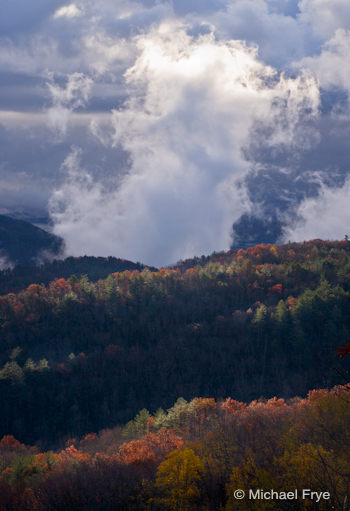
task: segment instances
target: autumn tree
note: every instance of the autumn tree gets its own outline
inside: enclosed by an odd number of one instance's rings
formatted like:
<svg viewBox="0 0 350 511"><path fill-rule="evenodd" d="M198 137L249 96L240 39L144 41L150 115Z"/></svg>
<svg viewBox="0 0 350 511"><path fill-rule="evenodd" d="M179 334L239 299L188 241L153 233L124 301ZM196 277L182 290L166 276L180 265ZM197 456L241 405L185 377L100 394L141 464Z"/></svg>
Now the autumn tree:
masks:
<svg viewBox="0 0 350 511"><path fill-rule="evenodd" d="M192 449L186 448L184 450L176 451L169 454L166 460L161 463L158 468L156 482L156 488L161 492L160 502L168 509L175 511L188 511L196 509L196 505L199 501L200 497L200 484L203 467L201 460Z"/></svg>

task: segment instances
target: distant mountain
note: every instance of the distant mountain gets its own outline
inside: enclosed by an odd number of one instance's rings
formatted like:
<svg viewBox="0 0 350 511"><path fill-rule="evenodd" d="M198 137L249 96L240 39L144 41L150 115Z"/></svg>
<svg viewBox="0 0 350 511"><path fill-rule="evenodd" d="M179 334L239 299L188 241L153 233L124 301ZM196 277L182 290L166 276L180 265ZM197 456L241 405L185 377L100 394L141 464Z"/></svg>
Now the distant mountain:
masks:
<svg viewBox="0 0 350 511"><path fill-rule="evenodd" d="M0 215L0 255L3 260L6 260L13 264L35 264L41 258L45 258L45 254L51 253L54 256L59 254L63 247L63 240L56 236L28 222L12 218L4 215Z"/></svg>
<svg viewBox="0 0 350 511"><path fill-rule="evenodd" d="M63 278L67 279L73 275L77 277L81 277L85 275L93 282L105 278L110 274L127 270L132 271L136 270L141 271L146 268L152 271L157 271L157 269L152 267L147 267L140 263L136 263L126 260L113 257L104 257L82 256L80 257L69 257L63 260L55 260L35 266L29 264L25 265L18 265L11 269L5 269L0 272L0 295L21 290L34 283L39 284L47 284L51 281Z"/></svg>

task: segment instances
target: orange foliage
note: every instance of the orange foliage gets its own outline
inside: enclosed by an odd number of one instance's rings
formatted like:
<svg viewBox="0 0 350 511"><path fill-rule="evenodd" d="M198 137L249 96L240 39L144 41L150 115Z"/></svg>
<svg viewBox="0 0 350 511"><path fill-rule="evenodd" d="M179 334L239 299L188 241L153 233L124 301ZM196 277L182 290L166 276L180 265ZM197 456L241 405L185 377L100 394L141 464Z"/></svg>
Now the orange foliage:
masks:
<svg viewBox="0 0 350 511"><path fill-rule="evenodd" d="M49 288L52 293L56 296L60 296L60 297L67 293L72 289L70 284L63 278L59 278L61 279L56 279L52 282L50 283Z"/></svg>
<svg viewBox="0 0 350 511"><path fill-rule="evenodd" d="M65 465L78 463L91 460L90 459L90 455L77 449L72 445L62 451L57 455L57 459L63 469L64 464Z"/></svg>
<svg viewBox="0 0 350 511"><path fill-rule="evenodd" d="M279 294L282 294L283 288L282 284L277 284L273 286L269 288L268 287L268 291L273 292L275 292Z"/></svg>
<svg viewBox="0 0 350 511"><path fill-rule="evenodd" d="M5 435L0 441L0 452L4 450L11 450L15 451L25 447L25 446L18 441L13 435Z"/></svg>
<svg viewBox="0 0 350 511"><path fill-rule="evenodd" d="M96 433L88 433L90 434L86 434L80 441L80 445L82 446L86 446L89 445L89 444L97 439L97 437Z"/></svg>
<svg viewBox="0 0 350 511"><path fill-rule="evenodd" d="M212 414L216 411L217 405L215 399L211 398L197 398L195 401L195 405L196 415L199 416L200 422L203 423L208 416Z"/></svg>
<svg viewBox="0 0 350 511"><path fill-rule="evenodd" d="M271 244L262 244L264 243L251 247L247 248L247 251L250 256L256 257L258 258L265 254L266 254L266 252L270 250L271 246Z"/></svg>
<svg viewBox="0 0 350 511"><path fill-rule="evenodd" d="M328 395L328 391L325 389L318 389L316 390L312 390L308 392L308 400L311 404L312 403L321 399L327 396Z"/></svg>
<svg viewBox="0 0 350 511"><path fill-rule="evenodd" d="M176 435L171 429L162 428L156 433L148 433L143 437L141 439L122 444L117 455L119 461L126 464L144 464L158 462L167 454L172 451L179 448L183 445L183 441L181 437Z"/></svg>
<svg viewBox="0 0 350 511"><path fill-rule="evenodd" d="M221 405L221 409L226 413L231 415L238 414L244 410L247 406L246 403L241 402L233 399L231 398L227 398Z"/></svg>
<svg viewBox="0 0 350 511"><path fill-rule="evenodd" d="M33 463L31 464L29 468L42 473L46 472L52 469L52 465L54 462L54 464L58 462L59 458L57 454L51 454L50 458L43 453L38 453L40 454L35 455Z"/></svg>
<svg viewBox="0 0 350 511"><path fill-rule="evenodd" d="M279 399L275 397L273 397L267 401L267 407L277 407L275 408L285 407L287 406L285 400L281 398Z"/></svg>
<svg viewBox="0 0 350 511"><path fill-rule="evenodd" d="M32 295L38 295L40 293L41 287L39 284L32 284L28 286L26 290L26 293Z"/></svg>
<svg viewBox="0 0 350 511"><path fill-rule="evenodd" d="M293 311L294 310L298 300L295 297L289 296L286 301L286 303L288 307L289 311Z"/></svg>

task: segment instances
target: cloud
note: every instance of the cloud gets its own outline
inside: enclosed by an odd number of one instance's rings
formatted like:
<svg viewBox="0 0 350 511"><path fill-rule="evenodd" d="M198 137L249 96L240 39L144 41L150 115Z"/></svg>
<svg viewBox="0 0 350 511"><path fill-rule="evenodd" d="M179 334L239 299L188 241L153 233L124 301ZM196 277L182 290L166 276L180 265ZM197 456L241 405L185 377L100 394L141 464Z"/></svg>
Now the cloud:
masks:
<svg viewBox="0 0 350 511"><path fill-rule="evenodd" d="M298 209L298 222L286 229L284 235L285 240L300 241L319 238L335 240L343 239L345 235L350 233L350 210L349 206L350 200L350 179L348 178L343 187L327 187L322 184L318 197L304 200Z"/></svg>
<svg viewBox="0 0 350 511"><path fill-rule="evenodd" d="M299 0L267 0L267 5L268 5L271 12L277 12L284 15L289 16L296 17L299 13Z"/></svg>
<svg viewBox="0 0 350 511"><path fill-rule="evenodd" d="M75 73L67 76L65 83L63 86L58 85L54 80L53 75L50 76L50 80L47 84L52 100L53 106L49 108L47 112L49 125L54 130L61 136L66 133L70 115L75 110L84 106L88 100L93 81L93 80L82 73Z"/></svg>
<svg viewBox="0 0 350 511"><path fill-rule="evenodd" d="M60 8L55 12L53 16L55 19L62 18L74 18L81 15L82 11L73 3L68 5L67 5Z"/></svg>
<svg viewBox="0 0 350 511"><path fill-rule="evenodd" d="M348 142L350 123L348 101L350 86L349 53L350 3L346 0L73 0L66 2L60 0L4 0L5 17L0 19L0 123L0 183L19 183L24 195L11 191L12 200L30 204L24 197L33 187L46 196L55 189L52 205L61 191L65 191L66 217L63 208L57 218L57 226L71 241L70 250L109 253L118 251L153 262L167 262L192 253L214 251L229 245L231 225L245 213L279 225L292 224L301 201L317 196L321 187L341 188L350 172ZM76 172L65 180L68 170L58 171L73 144L82 150L75 164ZM89 222L95 222L106 235L108 242L99 235L88 236ZM86 194L86 204L71 195L70 190Z"/></svg>
<svg viewBox="0 0 350 511"><path fill-rule="evenodd" d="M326 89L333 87L344 88L350 93L350 61L349 57L350 51L350 32L343 29L337 29L332 38L325 43L320 54L312 57L306 57L297 63L297 67L310 69L318 79L321 86ZM350 15L350 4L349 6L349 17Z"/></svg>
<svg viewBox="0 0 350 511"><path fill-rule="evenodd" d="M241 0L233 2L229 2L226 9L219 11L209 18L218 37L225 39L239 39L259 46L259 53L266 63L276 66L288 66L293 60L298 60L308 54L315 46L315 42L305 24L300 21L287 13L281 12L282 3L276 8L276 4L262 0Z"/></svg>
<svg viewBox="0 0 350 511"><path fill-rule="evenodd" d="M8 258L8 257L0 252L0 271L13 268L14 266L14 265Z"/></svg>
<svg viewBox="0 0 350 511"><path fill-rule="evenodd" d="M197 37L186 34L186 28L180 23L166 22L135 40L141 54L125 76L130 96L123 107L113 112L114 146L121 145L130 156L131 164L128 173L113 187L106 188L80 167L79 160L82 151L74 150L65 163L67 178L62 187L56 190L51 201L51 214L55 224L55 233L65 238L68 253L79 254L83 251L101 255L114 255L158 265L170 264L180 258L230 248L232 224L250 205L241 183L250 168L242 152L255 121L278 120L276 132L271 134L270 145L280 144L293 139L297 120L305 108L316 115L318 104L318 88L310 77L286 78L259 61L256 49L237 41L217 41L212 33Z"/></svg>
<svg viewBox="0 0 350 511"><path fill-rule="evenodd" d="M338 29L350 30L350 5L348 0L301 0L299 3L300 14L299 18L301 22L305 23L306 25L311 26L315 35L324 40L330 39Z"/></svg>

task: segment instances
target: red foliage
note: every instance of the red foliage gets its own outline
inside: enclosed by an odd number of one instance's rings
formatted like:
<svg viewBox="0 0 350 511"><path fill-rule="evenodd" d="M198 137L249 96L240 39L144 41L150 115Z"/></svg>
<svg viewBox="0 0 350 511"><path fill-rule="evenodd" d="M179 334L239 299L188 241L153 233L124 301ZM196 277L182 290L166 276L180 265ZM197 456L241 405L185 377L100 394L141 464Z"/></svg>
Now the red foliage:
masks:
<svg viewBox="0 0 350 511"><path fill-rule="evenodd" d="M271 244L262 244L264 243L251 247L247 248L247 251L250 256L256 257L260 257L268 251L270 250L271 246Z"/></svg>
<svg viewBox="0 0 350 511"><path fill-rule="evenodd" d="M182 438L169 429L163 428L156 433L149 433L142 437L141 439L122 444L118 453L118 460L123 463L128 464L146 464L160 461L167 454L173 450L177 449L182 446L183 442Z"/></svg>
<svg viewBox="0 0 350 511"><path fill-rule="evenodd" d="M90 434L86 434L80 441L80 445L84 447L85 447L93 442L97 439L97 437L96 433L88 433Z"/></svg>
<svg viewBox="0 0 350 511"><path fill-rule="evenodd" d="M11 450L15 451L20 449L25 446L18 441L13 435L5 435L0 441L0 452L4 450Z"/></svg>
<svg viewBox="0 0 350 511"><path fill-rule="evenodd" d="M197 398L195 402L195 406L196 414L200 416L201 420L204 421L207 416L212 414L216 410L217 406L216 402L214 398Z"/></svg>
<svg viewBox="0 0 350 511"><path fill-rule="evenodd" d="M32 295L38 295L40 293L41 287L40 285L36 284L30 284L26 290L26 293Z"/></svg>
<svg viewBox="0 0 350 511"><path fill-rule="evenodd" d="M30 455L35 454L39 451L36 447L28 446L19 442L13 435L5 435L0 441L0 458L2 463L6 466L8 466L16 456L21 455L27 456Z"/></svg>
<svg viewBox="0 0 350 511"><path fill-rule="evenodd" d="M56 279L52 282L50 283L49 288L52 293L56 296L62 296L70 291L71 291L71 285L63 278L59 278L61 279Z"/></svg>
<svg viewBox="0 0 350 511"><path fill-rule="evenodd" d="M65 465L75 464L80 462L89 461L90 457L90 454L81 451L77 449L72 445L71 445L57 455L57 459L59 463L61 468L63 469Z"/></svg>
<svg viewBox="0 0 350 511"><path fill-rule="evenodd" d="M233 399L231 398L227 398L221 405L222 410L226 413L231 415L238 414L244 410L247 406L246 403L241 402Z"/></svg>
<svg viewBox="0 0 350 511"><path fill-rule="evenodd" d="M285 400L281 398L279 398L273 397L267 401L267 407L271 407L278 408L287 406Z"/></svg>
<svg viewBox="0 0 350 511"><path fill-rule="evenodd" d="M288 307L289 311L293 311L294 310L297 303L297 299L295 297L289 296L287 300L286 299L286 303Z"/></svg>
<svg viewBox="0 0 350 511"><path fill-rule="evenodd" d="M319 400L327 396L328 395L328 391L325 389L316 389L318 390L313 390L308 392L308 401L311 403Z"/></svg>
<svg viewBox="0 0 350 511"><path fill-rule="evenodd" d="M283 288L282 284L277 284L273 286L269 288L268 287L268 291L273 292L275 292L279 294L282 294Z"/></svg>
<svg viewBox="0 0 350 511"><path fill-rule="evenodd" d="M337 352L338 356L342 359L345 358L346 355L350 355L350 342L346 342L345 346L343 347L339 347L337 348Z"/></svg>

